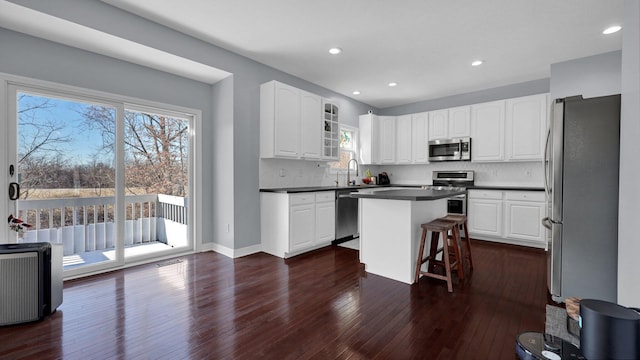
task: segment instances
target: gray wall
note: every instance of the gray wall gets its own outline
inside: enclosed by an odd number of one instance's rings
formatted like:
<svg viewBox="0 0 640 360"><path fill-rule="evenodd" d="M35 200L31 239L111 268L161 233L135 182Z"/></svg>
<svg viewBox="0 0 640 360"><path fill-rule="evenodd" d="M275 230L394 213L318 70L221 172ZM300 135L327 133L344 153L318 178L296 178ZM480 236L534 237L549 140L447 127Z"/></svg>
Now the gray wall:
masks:
<svg viewBox="0 0 640 360"><path fill-rule="evenodd" d="M549 79L541 79L537 80L473 92L461 94L394 107L382 109L377 115L388 115L392 116L417 113L427 111L467 105L504 99L537 94L549 92Z"/></svg>
<svg viewBox="0 0 640 360"><path fill-rule="evenodd" d="M550 87L552 99L561 98L577 95L583 95L584 98L588 98L621 93L621 51L616 51L583 58L557 63L551 65L551 82Z"/></svg>
<svg viewBox="0 0 640 360"><path fill-rule="evenodd" d="M233 79L213 87L150 70L134 65L6 31L4 35L9 45L2 44L0 71L143 98L202 109L203 114L204 188L203 240L238 249L260 243L259 179L259 85L270 80L277 80L336 101L341 107L341 120L346 124L357 125L358 115L367 112L369 106L277 70L120 10L98 0L63 0L51 1L29 0L12 0L12 2L77 23L221 69L233 74ZM188 84L194 88L184 91L165 91L169 83L163 82L165 78L175 79L176 84ZM64 71L50 71L49 61L52 57ZM76 75L76 68L80 70L81 76ZM196 88L202 88L196 95ZM226 224L231 228L227 233Z"/></svg>
<svg viewBox="0 0 640 360"><path fill-rule="evenodd" d="M626 0L623 35L622 72L621 145L620 175L619 219L618 268L618 300L621 305L640 307L640 287L637 282L640 277L640 268L637 264L640 253L640 237L636 227L640 218L640 188L637 183L640 178L640 161L637 156L640 152L640 99L640 3L636 0Z"/></svg>

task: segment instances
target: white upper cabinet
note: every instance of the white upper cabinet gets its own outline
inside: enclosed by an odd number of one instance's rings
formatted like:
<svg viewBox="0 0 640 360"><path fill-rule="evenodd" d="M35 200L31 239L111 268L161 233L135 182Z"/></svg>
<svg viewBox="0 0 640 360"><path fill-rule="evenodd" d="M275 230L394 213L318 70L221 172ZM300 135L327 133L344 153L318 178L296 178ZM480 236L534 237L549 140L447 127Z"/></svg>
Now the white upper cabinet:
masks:
<svg viewBox="0 0 640 360"><path fill-rule="evenodd" d="M398 116L396 120L396 163L401 164L408 164L412 162L412 115L406 115Z"/></svg>
<svg viewBox="0 0 640 360"><path fill-rule="evenodd" d="M448 116L449 130L448 134L449 138L455 138L470 137L470 106L463 106L449 109Z"/></svg>
<svg viewBox="0 0 640 360"><path fill-rule="evenodd" d="M445 139L449 139L448 133L449 129L449 125L448 120L449 112L447 108L443 110L432 111L428 113L429 118L428 122L429 126L428 130L429 140Z"/></svg>
<svg viewBox="0 0 640 360"><path fill-rule="evenodd" d="M396 130L396 116L379 116L380 122L380 162L383 164L394 164L396 159L395 155Z"/></svg>
<svg viewBox="0 0 640 360"><path fill-rule="evenodd" d="M273 81L268 83L261 85L260 106L260 125L261 141L260 145L261 157L277 157L298 158L300 154L299 142L300 118L300 95L298 89Z"/></svg>
<svg viewBox="0 0 640 360"><path fill-rule="evenodd" d="M377 164L381 161L379 159L380 137L380 127L378 115L369 114L359 115L359 128L360 164Z"/></svg>
<svg viewBox="0 0 640 360"><path fill-rule="evenodd" d="M301 157L308 159L320 159L321 153L321 133L322 115L320 110L322 105L321 97L305 91L300 91L301 116L300 119L300 141Z"/></svg>
<svg viewBox="0 0 640 360"><path fill-rule="evenodd" d="M506 153L506 159L510 161L523 161L542 160L545 146L548 114L548 94L540 94L531 96L509 99L506 102L506 133L505 137Z"/></svg>
<svg viewBox="0 0 640 360"><path fill-rule="evenodd" d="M289 158L318 160L322 158L321 154L322 148L322 98L316 95L276 81L271 81L260 86L260 158Z"/></svg>
<svg viewBox="0 0 640 360"><path fill-rule="evenodd" d="M411 140L412 154L412 163L428 163L428 114L427 112L412 114L412 126L411 130L412 136Z"/></svg>
<svg viewBox="0 0 640 360"><path fill-rule="evenodd" d="M470 136L470 106L463 106L454 108L438 110L429 112L429 126L428 130L429 140L446 139L466 137Z"/></svg>
<svg viewBox="0 0 640 360"><path fill-rule="evenodd" d="M324 118L322 124L322 160L339 160L340 142L339 122L338 119L339 115L338 106L331 102L325 100L323 103L323 116Z"/></svg>
<svg viewBox="0 0 640 360"><path fill-rule="evenodd" d="M505 108L505 100L472 105L471 108L471 121L472 157L472 162L491 162L504 160Z"/></svg>

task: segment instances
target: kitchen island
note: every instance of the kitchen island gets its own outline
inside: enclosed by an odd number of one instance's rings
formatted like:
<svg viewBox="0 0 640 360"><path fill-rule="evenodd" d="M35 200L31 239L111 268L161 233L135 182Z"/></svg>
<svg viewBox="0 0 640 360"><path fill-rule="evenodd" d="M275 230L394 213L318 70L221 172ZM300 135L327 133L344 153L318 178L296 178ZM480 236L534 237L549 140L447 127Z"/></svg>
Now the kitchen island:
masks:
<svg viewBox="0 0 640 360"><path fill-rule="evenodd" d="M454 196L464 194L467 190L433 190L411 189L391 189L389 190L366 190L350 195L359 199L360 257L360 262L364 264L367 272L410 284L414 282L415 270L421 232L421 224L446 215L447 211L447 199Z"/></svg>

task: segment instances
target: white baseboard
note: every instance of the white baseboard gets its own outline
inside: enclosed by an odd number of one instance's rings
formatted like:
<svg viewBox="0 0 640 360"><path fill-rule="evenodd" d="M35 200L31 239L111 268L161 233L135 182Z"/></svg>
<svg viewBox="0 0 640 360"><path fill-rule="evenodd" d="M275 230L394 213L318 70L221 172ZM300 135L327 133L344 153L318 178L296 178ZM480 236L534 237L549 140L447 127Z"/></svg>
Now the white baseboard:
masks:
<svg viewBox="0 0 640 360"><path fill-rule="evenodd" d="M201 252L209 251L213 251L226 256L230 258L236 258L245 256L257 253L262 251L262 245L258 244L246 247L239 249L232 249L228 247L215 243L204 243L200 248Z"/></svg>

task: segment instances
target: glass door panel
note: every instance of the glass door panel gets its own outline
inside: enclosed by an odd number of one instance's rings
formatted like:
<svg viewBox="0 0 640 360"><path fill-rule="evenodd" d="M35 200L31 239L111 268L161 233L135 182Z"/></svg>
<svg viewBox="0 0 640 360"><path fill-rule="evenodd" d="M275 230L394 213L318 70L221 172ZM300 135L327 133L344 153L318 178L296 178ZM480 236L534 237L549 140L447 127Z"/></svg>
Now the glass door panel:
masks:
<svg viewBox="0 0 640 360"><path fill-rule="evenodd" d="M124 133L125 207L125 260L138 257L149 257L160 254L182 251L192 248L188 226L189 160L189 120L177 117L164 113L160 114L144 109L126 109L124 116L125 120Z"/></svg>
<svg viewBox="0 0 640 360"><path fill-rule="evenodd" d="M75 99L66 99L36 92L16 91L17 147L17 178L21 190L16 209L16 217L31 225L18 231L18 242L48 242L62 244L64 249L64 270L69 270L117 261L116 250L117 246L115 221L116 205L115 182L116 178L115 143L116 107Z"/></svg>

